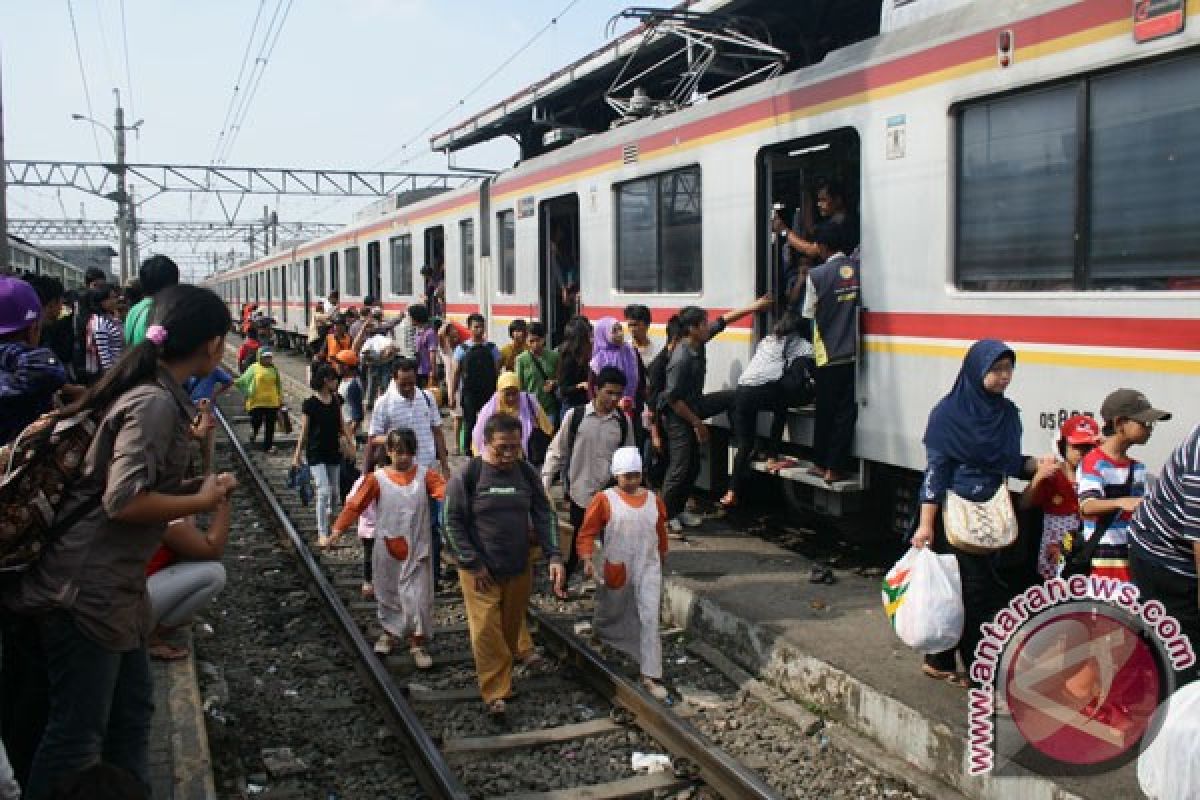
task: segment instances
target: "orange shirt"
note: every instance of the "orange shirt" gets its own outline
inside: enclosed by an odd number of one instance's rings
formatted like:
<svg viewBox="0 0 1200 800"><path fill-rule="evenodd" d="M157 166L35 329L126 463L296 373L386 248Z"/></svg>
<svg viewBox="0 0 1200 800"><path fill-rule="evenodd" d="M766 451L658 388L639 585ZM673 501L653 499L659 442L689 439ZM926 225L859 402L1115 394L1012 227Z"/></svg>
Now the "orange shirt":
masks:
<svg viewBox="0 0 1200 800"><path fill-rule="evenodd" d="M585 513L584 520L575 538L575 545L580 558L590 558L594 550L594 540L605 528L611 516L611 510L606 493L601 491L594 496ZM667 511L661 496L655 495L658 511L656 530L658 541L659 556L666 555L668 547L667 526ZM642 508L651 494L643 489L635 496L618 489L623 500L633 508Z"/></svg>
<svg viewBox="0 0 1200 800"><path fill-rule="evenodd" d="M375 472L367 474L357 490L346 502L333 527L333 531L345 531L358 520L359 516L377 500L380 495L380 488ZM429 496L438 500L445 500L446 479L432 469L426 469L426 488ZM403 473L390 467L385 469L385 473L389 480L399 486L408 486L415 478L418 467L414 466Z"/></svg>

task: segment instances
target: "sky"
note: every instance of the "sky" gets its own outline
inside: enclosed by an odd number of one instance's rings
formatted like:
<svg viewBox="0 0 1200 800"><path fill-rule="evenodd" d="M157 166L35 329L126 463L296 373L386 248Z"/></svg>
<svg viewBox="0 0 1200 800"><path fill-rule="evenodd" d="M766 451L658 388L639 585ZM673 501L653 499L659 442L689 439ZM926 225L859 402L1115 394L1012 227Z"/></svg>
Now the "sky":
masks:
<svg viewBox="0 0 1200 800"><path fill-rule="evenodd" d="M112 161L112 134L70 116L83 113L111 127L118 88L128 125L144 120L136 135L128 134L128 163L209 164L215 159L232 166L284 166L300 168L446 170L446 157L429 152L427 128L440 132L604 44L608 20L632 0L146 0L1 0L0 43L6 159ZM77 190L8 187L9 217L112 219L115 205ZM249 196L238 218L261 217L264 204L278 210L281 219L344 223L371 198ZM142 220L223 220L217 199L201 194L163 194L139 207ZM497 169L513 164L518 154L514 143L505 139L457 154L459 164ZM178 258L185 270L205 264L215 246L175 244L157 248ZM482 86L478 85L553 20L548 30ZM243 102L243 123L236 132L226 121ZM258 89L251 94L249 77L258 74ZM623 20L614 36L632 27ZM670 6L669 0L638 4Z"/></svg>

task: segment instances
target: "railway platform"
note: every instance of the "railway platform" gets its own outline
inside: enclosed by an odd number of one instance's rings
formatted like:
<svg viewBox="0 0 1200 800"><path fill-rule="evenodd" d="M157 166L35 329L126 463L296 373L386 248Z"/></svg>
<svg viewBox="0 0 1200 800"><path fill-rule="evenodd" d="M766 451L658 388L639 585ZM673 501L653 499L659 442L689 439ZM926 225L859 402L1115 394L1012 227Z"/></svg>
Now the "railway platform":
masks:
<svg viewBox="0 0 1200 800"><path fill-rule="evenodd" d="M932 796L958 795L985 800L1056 800L1142 797L1133 763L1113 773L1087 778L1049 778L1022 772L1006 777L969 777L966 771L967 691L922 675L921 657L896 638L881 608L879 576L835 568L836 584L810 583L807 578L814 563L797 553L739 530L724 519L707 519L700 528L688 531L686 542L672 542L664 573L663 621L685 630L689 638L717 649L753 677L827 719L836 721L865 738L863 760L884 758L899 762L899 768L928 775L943 785L941 791L922 782L918 788Z"/></svg>
<svg viewBox="0 0 1200 800"><path fill-rule="evenodd" d="M186 644L190 653L187 658L172 662L152 661L155 690L155 713L151 731L149 758L152 797L156 800L209 800L216 797L202 698L199 690L192 637L190 632L180 644Z"/></svg>

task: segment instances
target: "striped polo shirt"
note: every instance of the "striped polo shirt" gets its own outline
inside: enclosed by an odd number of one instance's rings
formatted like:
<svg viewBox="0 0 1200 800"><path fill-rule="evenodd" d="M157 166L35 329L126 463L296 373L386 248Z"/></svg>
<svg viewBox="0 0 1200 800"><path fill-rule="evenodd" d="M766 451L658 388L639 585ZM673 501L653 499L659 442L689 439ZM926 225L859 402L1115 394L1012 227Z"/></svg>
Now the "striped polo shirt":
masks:
<svg viewBox="0 0 1200 800"><path fill-rule="evenodd" d="M1141 497L1145 494L1146 466L1135 459L1116 459L1105 453L1100 447L1096 447L1085 456L1077 471L1077 493L1081 508L1088 499L1116 499L1124 497ZM1104 533L1101 544L1122 547L1128 545L1128 526L1132 516L1131 512L1120 511ZM1096 529L1097 522L1102 515L1085 515L1082 533L1085 541L1090 540Z"/></svg>
<svg viewBox="0 0 1200 800"><path fill-rule="evenodd" d="M1140 558L1194 580L1197 574L1192 545L1200 539L1200 425L1197 425L1175 451L1165 465L1150 494L1135 513L1129 531L1132 548Z"/></svg>

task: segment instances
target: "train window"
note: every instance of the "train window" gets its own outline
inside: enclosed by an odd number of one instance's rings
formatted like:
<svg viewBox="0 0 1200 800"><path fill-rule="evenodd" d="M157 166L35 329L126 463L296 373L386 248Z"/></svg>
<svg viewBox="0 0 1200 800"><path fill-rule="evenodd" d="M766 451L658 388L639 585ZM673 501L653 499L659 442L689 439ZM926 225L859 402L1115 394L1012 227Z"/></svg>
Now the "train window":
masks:
<svg viewBox="0 0 1200 800"><path fill-rule="evenodd" d="M413 292L412 259L412 234L406 234L390 239L391 277L391 290L394 295L411 296Z"/></svg>
<svg viewBox="0 0 1200 800"><path fill-rule="evenodd" d="M700 167L691 167L620 184L616 189L617 245L617 289L624 292L647 293L693 293L702 290L702 189Z"/></svg>
<svg viewBox="0 0 1200 800"><path fill-rule="evenodd" d="M1151 289L1200 288L1200 228L1195 221L1195 211L1200 205L1200 58L1193 57L1096 77L1090 84L1090 147L1091 175L1089 205L1092 224L1089 229L1088 260L1089 284L1096 288L1132 288Z"/></svg>
<svg viewBox="0 0 1200 800"><path fill-rule="evenodd" d="M957 282L961 288L978 290L1075 289L1200 289L1200 266L1193 257L1200 247L1200 232L1188 213L1200 200L1200 57L1191 56L1082 78L1063 85L966 105L958 113Z"/></svg>
<svg viewBox="0 0 1200 800"><path fill-rule="evenodd" d="M1076 106L1078 90L1073 86L1065 86L971 106L959 118L958 251L958 276L960 287L970 289L1002 289L1071 288L1074 272L1073 236L1075 221Z"/></svg>
<svg viewBox="0 0 1200 800"><path fill-rule="evenodd" d="M340 287L339 278L339 256L338 252L334 251L329 254L329 292L338 292Z"/></svg>
<svg viewBox="0 0 1200 800"><path fill-rule="evenodd" d="M345 277L345 288L348 295L356 296L361 294L360 270L359 261L359 247L348 248L344 251L345 259L344 263Z"/></svg>
<svg viewBox="0 0 1200 800"><path fill-rule="evenodd" d="M498 273L498 293L508 295L515 294L516 286L515 247L515 216L513 210L508 210L497 213L497 221L499 250Z"/></svg>
<svg viewBox="0 0 1200 800"><path fill-rule="evenodd" d="M475 264L475 235L473 218L459 221L461 268L461 291L465 294L474 294L476 269Z"/></svg>
<svg viewBox="0 0 1200 800"><path fill-rule="evenodd" d="M324 256L315 256L313 259L313 270L312 274L314 286L313 290L316 296L323 297L325 293L326 280L325 279L325 261Z"/></svg>

